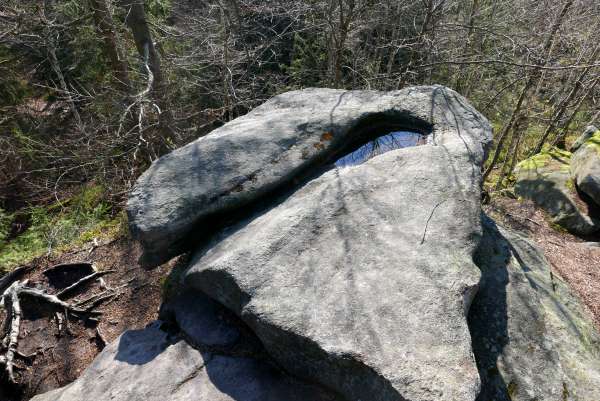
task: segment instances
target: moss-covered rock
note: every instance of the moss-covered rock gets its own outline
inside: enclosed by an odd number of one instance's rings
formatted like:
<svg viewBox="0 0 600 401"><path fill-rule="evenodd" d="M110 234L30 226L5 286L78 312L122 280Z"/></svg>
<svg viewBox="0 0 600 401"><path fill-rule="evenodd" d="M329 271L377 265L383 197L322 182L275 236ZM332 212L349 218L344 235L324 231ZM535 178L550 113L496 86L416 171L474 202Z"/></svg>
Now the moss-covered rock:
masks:
<svg viewBox="0 0 600 401"><path fill-rule="evenodd" d="M526 169L526 170L535 169L546 167L554 160L562 164L562 165L557 164L558 168L564 168L562 166L568 166L572 153L568 151L559 149L555 147L550 148L546 148L541 152L529 158L524 160L517 164L517 170Z"/></svg>
<svg viewBox="0 0 600 401"><path fill-rule="evenodd" d="M556 224L577 235L588 235L600 229L600 221L592 217L593 211L579 195L571 175L571 165L572 153L555 148L547 148L542 152L531 157L518 164L515 170L516 181L515 186L515 194L523 198L531 200L538 206L546 211L550 217L551 223Z"/></svg>
<svg viewBox="0 0 600 401"><path fill-rule="evenodd" d="M600 335L594 327L588 313L564 282L552 272L541 251L528 240L516 233L498 226L491 219L483 217L484 235L475 257L476 262L482 272L480 287L469 313L469 322L473 344L473 348L482 382L482 389L477 401L588 401L600 399Z"/></svg>
<svg viewBox="0 0 600 401"><path fill-rule="evenodd" d="M585 130L581 136L574 142L570 149L571 152L575 152L582 146L590 139L595 136L597 137L591 141L590 145L598 144L600 140L599 134L600 136L600 131L595 126L591 125L585 128Z"/></svg>
<svg viewBox="0 0 600 401"><path fill-rule="evenodd" d="M595 203L596 207L600 208L600 130L596 130L593 134L587 136L582 142L573 155L571 165L571 174L579 190L587 195L591 201Z"/></svg>

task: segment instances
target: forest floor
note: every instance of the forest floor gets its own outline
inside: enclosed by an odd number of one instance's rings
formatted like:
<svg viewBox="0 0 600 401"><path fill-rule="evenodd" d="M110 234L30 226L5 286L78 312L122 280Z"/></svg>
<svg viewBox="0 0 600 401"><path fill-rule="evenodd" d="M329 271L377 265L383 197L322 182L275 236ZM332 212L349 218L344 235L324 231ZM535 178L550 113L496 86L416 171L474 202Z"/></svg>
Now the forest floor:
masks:
<svg viewBox="0 0 600 401"><path fill-rule="evenodd" d="M83 286L64 301L74 303L105 292L108 287L116 295L106 298L94 310L102 313L96 319L80 319L72 315L60 331L56 314L36 302L22 302L23 315L18 346L19 353L29 357L15 359L18 386L9 386L7 380L0 384L0 400L9 401L29 400L32 396L67 384L75 380L107 343L111 342L126 330L142 328L157 318L166 277L173 266L177 263L175 259L153 270L144 270L137 262L141 250L128 238L120 237L94 246L83 247L55 256L37 258L27 265L32 268L18 280L29 280L28 286L44 290L53 295L85 275L72 269L59 269L65 264L85 262L93 264L98 271L112 271L102 277L103 281L95 280ZM49 274L61 270L67 274ZM0 311L1 322L4 318L4 311Z"/></svg>
<svg viewBox="0 0 600 401"><path fill-rule="evenodd" d="M498 222L506 227L511 228L526 235L541 249L552 268L553 272L563 279L580 299L592 316L596 326L600 331L600 234L586 238L580 238L569 233L550 223L542 210L535 207L532 202L504 197L496 197L489 204L484 206L484 211Z"/></svg>

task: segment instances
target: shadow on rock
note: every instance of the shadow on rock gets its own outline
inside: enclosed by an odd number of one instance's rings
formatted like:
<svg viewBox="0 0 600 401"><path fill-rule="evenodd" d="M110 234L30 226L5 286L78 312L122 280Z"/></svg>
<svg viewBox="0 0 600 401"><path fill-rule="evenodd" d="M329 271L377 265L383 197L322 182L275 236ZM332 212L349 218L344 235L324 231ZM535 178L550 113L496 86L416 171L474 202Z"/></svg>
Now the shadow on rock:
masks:
<svg viewBox="0 0 600 401"><path fill-rule="evenodd" d="M508 342L507 320L506 287L508 283L508 273L507 269L511 256L510 247L506 241L496 241L495 239L502 237L494 222L484 216L484 236L475 256L475 261L482 271L482 276L478 293L471 307L468 320L473 342L473 351L476 356L477 365L482 382L482 389L477 401L501 400L510 401L508 394L508 387L497 368L498 359L503 349Z"/></svg>
<svg viewBox="0 0 600 401"><path fill-rule="evenodd" d="M556 401L585 401L599 398L600 380L598 334L591 324L589 317L563 282L553 274L541 251L528 240L516 233L498 226L488 216L483 216L484 235L475 256L475 260L482 273L480 288L470 310L468 320L471 333L473 349L482 382L482 390L476 401L528 401L533 400Z"/></svg>
<svg viewBox="0 0 600 401"><path fill-rule="evenodd" d="M148 330L165 329L161 321L154 322L145 329L135 330L130 330L123 333L119 339L117 351L115 358L116 360L128 363L134 365L142 365L150 362L163 352L166 348L175 343L167 336L163 336L157 341L155 336L149 336Z"/></svg>

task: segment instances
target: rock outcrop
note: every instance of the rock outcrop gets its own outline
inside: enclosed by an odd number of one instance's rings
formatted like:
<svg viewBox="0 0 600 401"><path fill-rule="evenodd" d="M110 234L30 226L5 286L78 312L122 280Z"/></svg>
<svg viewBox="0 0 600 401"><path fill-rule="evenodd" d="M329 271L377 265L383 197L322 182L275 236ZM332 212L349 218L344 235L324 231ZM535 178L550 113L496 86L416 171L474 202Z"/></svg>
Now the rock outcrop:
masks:
<svg viewBox="0 0 600 401"><path fill-rule="evenodd" d="M482 380L482 390L477 401L528 401L533 400L556 401L588 401L600 399L600 337L591 323L589 316L559 277L553 274L541 251L517 233L502 228L486 217L484 221L484 236L475 258L483 273L478 293L472 305L469 317L473 346Z"/></svg>
<svg viewBox="0 0 600 401"><path fill-rule="evenodd" d="M587 130L577 141L581 143L573 154L571 160L571 172L576 185L578 189L589 197L591 201L595 203L597 209L600 209L600 130L595 129L590 136ZM596 127L588 127L588 130L594 129Z"/></svg>
<svg viewBox="0 0 600 401"><path fill-rule="evenodd" d="M576 151L589 139L598 131L598 130L599 129L592 125L586 127L586 128L582 134L572 145L569 149L572 153Z"/></svg>
<svg viewBox="0 0 600 401"><path fill-rule="evenodd" d="M166 308L168 313L173 313L170 308L177 308L177 321L192 331L171 334L171 327L165 322L157 321L143 330L127 331L103 350L76 381L65 387L34 397L31 401L80 401L84 400L105 401L316 401L342 401L338 396L320 387L302 382L289 376L265 359L260 343L247 333L242 332L236 322L223 320L221 314L226 313L222 307L200 294L195 294L193 298L183 295Z"/></svg>
<svg viewBox="0 0 600 401"><path fill-rule="evenodd" d="M116 400L287 401L590 401L600 399L600 339L583 309L550 269L540 252L520 235L498 227L480 212L481 167L492 135L488 122L461 97L447 88L432 86L385 93L315 89L285 93L201 139L159 160L139 179L128 205L132 229L144 247L148 264L154 264L193 246L190 263L170 276L185 290L161 308L161 321L145 329L127 332L103 351L77 381L61 389L35 397L34 401ZM569 193L568 170L560 160L564 155L549 154L520 165L519 192L537 199L536 191L547 190L555 199L545 206L557 221L585 231L588 223ZM332 162L371 140L397 129L413 129L428 136L425 145L380 153L356 166L334 168ZM215 223L228 213L231 221Z"/></svg>
<svg viewBox="0 0 600 401"><path fill-rule="evenodd" d="M577 192L574 182L571 177L570 166L571 153L553 148L531 157L519 163L515 169L516 180L515 187L515 193L520 197L531 200L548 214L552 222L577 235L588 235L600 229L600 222L593 217L589 205L581 199Z"/></svg>
<svg viewBox="0 0 600 401"><path fill-rule="evenodd" d="M391 92L309 89L285 93L275 97L245 115L230 122L199 139L157 160L138 180L130 196L127 208L131 232L142 244L144 251L143 262L148 265L156 265L190 248L197 237L211 233L216 223L232 213L287 185L294 185L294 181L313 173L321 166L378 135L402 128L432 134L430 139L440 145L467 148L474 158L473 163L477 164L482 157L481 144L489 141L490 130L486 120L454 92L440 86L412 88ZM453 135L447 135L446 130L453 125Z"/></svg>
<svg viewBox="0 0 600 401"><path fill-rule="evenodd" d="M278 205L247 219L217 235L213 242L197 251L184 278L186 284L206 293L240 316L255 332L271 355L287 370L300 377L323 384L350 399L395 400L474 399L480 385L471 351L465 315L479 279L479 271L472 261L480 228L480 167L489 138L489 124L455 94L443 89L431 88L406 93L414 109L433 129L434 141L427 145L388 152L358 166L331 170L309 182ZM341 111L356 102L353 93L332 92L331 103L339 98Z"/></svg>

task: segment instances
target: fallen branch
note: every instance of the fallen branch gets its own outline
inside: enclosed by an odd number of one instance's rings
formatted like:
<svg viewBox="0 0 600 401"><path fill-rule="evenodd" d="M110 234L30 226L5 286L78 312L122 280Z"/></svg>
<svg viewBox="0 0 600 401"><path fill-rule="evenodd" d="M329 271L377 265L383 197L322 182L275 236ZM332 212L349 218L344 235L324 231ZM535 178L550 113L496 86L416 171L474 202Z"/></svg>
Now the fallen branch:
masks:
<svg viewBox="0 0 600 401"><path fill-rule="evenodd" d="M93 309L101 303L106 300L112 298L118 294L117 292L109 291L111 292L107 294L98 298L85 308L85 311L90 311Z"/></svg>
<svg viewBox="0 0 600 401"><path fill-rule="evenodd" d="M82 278L76 282L60 291L60 292L56 294L58 298L63 298L63 297L82 285L94 279L110 273L114 272L114 270L107 270L105 271L97 271Z"/></svg>
<svg viewBox="0 0 600 401"><path fill-rule="evenodd" d="M97 343L100 349L102 350L107 345L107 341L106 340L102 334L99 327L97 327L96 330L96 337Z"/></svg>

